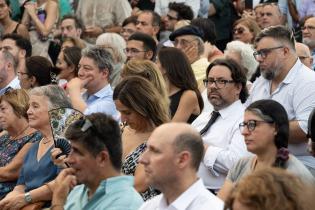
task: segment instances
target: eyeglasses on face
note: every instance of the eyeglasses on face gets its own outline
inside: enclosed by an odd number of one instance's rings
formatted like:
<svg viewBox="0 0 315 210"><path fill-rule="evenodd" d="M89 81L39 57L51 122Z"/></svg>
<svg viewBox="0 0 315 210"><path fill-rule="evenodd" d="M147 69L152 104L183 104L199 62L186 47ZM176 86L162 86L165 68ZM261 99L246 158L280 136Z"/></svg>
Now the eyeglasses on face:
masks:
<svg viewBox="0 0 315 210"><path fill-rule="evenodd" d="M253 55L256 58L254 59L258 59L260 58L265 59L268 55L268 54L274 50L279 49L285 47L283 46L279 46L277 47L269 48L265 48L254 52Z"/></svg>
<svg viewBox="0 0 315 210"><path fill-rule="evenodd" d="M167 14L167 18L170 20L178 20L178 18L176 17L170 16L172 15Z"/></svg>
<svg viewBox="0 0 315 210"><path fill-rule="evenodd" d="M215 84L216 87L220 89L220 88L224 88L225 87L227 83L234 83L234 81L233 80L217 79L210 78L208 79L204 79L203 82L205 86L205 87L209 87L213 84Z"/></svg>
<svg viewBox="0 0 315 210"><path fill-rule="evenodd" d="M175 39L175 41L173 43L175 47L179 46L179 45L184 48L188 47L190 43L193 43L191 42L198 40L196 39L189 40L181 39Z"/></svg>
<svg viewBox="0 0 315 210"><path fill-rule="evenodd" d="M248 130L249 131L251 132L255 130L256 126L261 123L273 124L274 123L273 121L269 121L255 120L248 120L250 121L240 123L239 126L240 131L243 132L245 127L246 126Z"/></svg>
<svg viewBox="0 0 315 210"><path fill-rule="evenodd" d="M135 54L137 54L141 52L148 52L146 51L142 51L135 48L125 48L124 51L127 55L127 53L134 55Z"/></svg>
<svg viewBox="0 0 315 210"><path fill-rule="evenodd" d="M307 29L308 31L315 30L315 26L304 26L300 28L303 30Z"/></svg>

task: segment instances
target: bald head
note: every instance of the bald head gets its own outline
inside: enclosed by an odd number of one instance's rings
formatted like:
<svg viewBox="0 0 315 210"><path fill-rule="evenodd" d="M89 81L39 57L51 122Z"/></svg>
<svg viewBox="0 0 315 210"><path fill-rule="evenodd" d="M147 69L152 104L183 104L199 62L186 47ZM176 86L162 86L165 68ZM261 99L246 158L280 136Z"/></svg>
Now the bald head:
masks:
<svg viewBox="0 0 315 210"><path fill-rule="evenodd" d="M150 138L154 139L158 139L163 144L165 148L168 147L172 148L173 152L177 153L177 154L183 151L188 151L191 155L191 165L194 169L198 170L204 151L203 142L200 135L198 131L194 129L191 125L184 123L167 123L162 125L155 129Z"/></svg>
<svg viewBox="0 0 315 210"><path fill-rule="evenodd" d="M302 63L311 69L312 67L313 59L311 55L311 52L308 46L302 43L296 42L295 46L296 50L296 52Z"/></svg>

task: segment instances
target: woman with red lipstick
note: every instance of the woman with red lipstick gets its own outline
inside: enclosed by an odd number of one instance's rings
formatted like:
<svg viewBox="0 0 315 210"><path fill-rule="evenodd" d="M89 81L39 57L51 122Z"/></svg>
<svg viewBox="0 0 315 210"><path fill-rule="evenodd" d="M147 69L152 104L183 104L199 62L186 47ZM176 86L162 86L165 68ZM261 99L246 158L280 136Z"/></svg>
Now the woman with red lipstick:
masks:
<svg viewBox="0 0 315 210"><path fill-rule="evenodd" d="M229 172L227 178L223 186L217 195L223 200L225 200L236 183L245 176L255 171L270 167L277 167L282 168L296 175L306 182L314 183L314 178L301 162L292 155L290 155L288 150L289 128L289 123L286 111L280 103L269 99L267 100L260 100L253 103L246 108L244 116L244 122L240 123L239 127L244 137L247 148L247 150L254 154L253 156L242 158Z"/></svg>

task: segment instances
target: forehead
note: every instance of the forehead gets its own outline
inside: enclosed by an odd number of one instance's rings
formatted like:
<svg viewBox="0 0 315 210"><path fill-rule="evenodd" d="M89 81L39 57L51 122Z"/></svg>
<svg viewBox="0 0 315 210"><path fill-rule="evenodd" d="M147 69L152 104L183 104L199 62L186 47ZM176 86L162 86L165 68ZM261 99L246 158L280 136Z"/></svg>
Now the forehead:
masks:
<svg viewBox="0 0 315 210"><path fill-rule="evenodd" d="M175 40L191 40L197 38L197 36L191 35L182 35L177 37L176 36Z"/></svg>
<svg viewBox="0 0 315 210"><path fill-rule="evenodd" d="M172 16L178 17L177 16L178 13L177 12L173 10L169 10L168 14Z"/></svg>
<svg viewBox="0 0 315 210"><path fill-rule="evenodd" d="M16 44L15 40L11 39L7 38L9 39L5 39L3 40L1 46L2 44L2 48L3 47L9 46L13 48L15 47L18 48L16 45Z"/></svg>
<svg viewBox="0 0 315 210"><path fill-rule="evenodd" d="M143 49L143 42L138 40L129 40L127 43L127 47L130 48L142 49L141 50Z"/></svg>
<svg viewBox="0 0 315 210"><path fill-rule="evenodd" d="M30 104L35 102L35 103L43 105L47 105L48 103L48 99L47 97L43 95L31 94L30 97Z"/></svg>
<svg viewBox="0 0 315 210"><path fill-rule="evenodd" d="M270 37L266 37L262 38L259 42L256 43L256 50L258 50L266 48L275 47L278 43L274 38Z"/></svg>
<svg viewBox="0 0 315 210"><path fill-rule="evenodd" d="M262 120L258 115L251 111L247 110L246 110L244 115L244 119L249 120Z"/></svg>
<svg viewBox="0 0 315 210"><path fill-rule="evenodd" d="M221 65L217 65L213 67L212 67L208 75L208 77L219 78L231 79L231 72L229 68L225 66Z"/></svg>
<svg viewBox="0 0 315 210"><path fill-rule="evenodd" d="M307 26L305 25L311 26L315 26L315 17L311 17L313 18L310 18L306 20L304 25Z"/></svg>
<svg viewBox="0 0 315 210"><path fill-rule="evenodd" d="M172 144L174 139L174 136L172 132L164 127L160 127L156 129L149 138L148 142L147 143L148 147L154 147L160 149L164 148L163 149L163 151L165 151L171 148L172 148Z"/></svg>
<svg viewBox="0 0 315 210"><path fill-rule="evenodd" d="M66 19L61 22L61 26L65 27L66 26L71 26L69 25L75 26L75 22L74 19L73 19L67 18L69 19Z"/></svg>
<svg viewBox="0 0 315 210"><path fill-rule="evenodd" d="M263 11L264 13L269 12L273 14L279 13L278 14L280 13L278 7L279 6L273 5L267 5L263 7Z"/></svg>
<svg viewBox="0 0 315 210"><path fill-rule="evenodd" d="M137 19L138 21L142 21L148 23L152 23L152 21L153 17L151 13L145 12L144 12L140 14L139 15Z"/></svg>
<svg viewBox="0 0 315 210"><path fill-rule="evenodd" d="M97 68L97 65L96 65L94 60L91 58L84 56L80 59L80 60L79 64L82 65L90 66L96 68Z"/></svg>

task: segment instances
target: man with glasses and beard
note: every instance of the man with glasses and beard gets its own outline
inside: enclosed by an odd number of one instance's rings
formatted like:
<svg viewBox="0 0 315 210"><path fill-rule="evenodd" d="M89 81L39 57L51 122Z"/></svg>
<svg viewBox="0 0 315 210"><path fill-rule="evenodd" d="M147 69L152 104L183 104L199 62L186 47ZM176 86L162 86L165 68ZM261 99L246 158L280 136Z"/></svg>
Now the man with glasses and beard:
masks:
<svg viewBox="0 0 315 210"><path fill-rule="evenodd" d="M307 121L310 114L315 105L315 73L302 64L295 50L295 40L291 30L283 26L273 26L262 31L256 38L256 49L254 55L259 64L260 70L262 76L255 81L250 92L252 92L245 105L248 105L255 101L262 99L272 99L282 104L286 110L290 121L290 129L289 148L290 152L303 162L313 175L315 175L315 160L307 151L307 140L306 136L307 130Z"/></svg>
<svg viewBox="0 0 315 210"><path fill-rule="evenodd" d="M234 61L230 59L217 59L208 66L206 73L206 79L204 79L204 83L207 89L207 94L209 102L213 105L214 110L212 113L208 112L202 113L192 124L201 134L205 147L204 156L199 168L198 175L203 181L207 189L214 193L216 193L221 187L230 168L241 158L247 155L246 145L238 127L239 123L243 121L244 111L243 103L246 101L248 94L246 86L246 76L243 69Z"/></svg>

